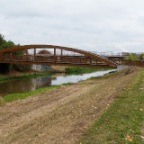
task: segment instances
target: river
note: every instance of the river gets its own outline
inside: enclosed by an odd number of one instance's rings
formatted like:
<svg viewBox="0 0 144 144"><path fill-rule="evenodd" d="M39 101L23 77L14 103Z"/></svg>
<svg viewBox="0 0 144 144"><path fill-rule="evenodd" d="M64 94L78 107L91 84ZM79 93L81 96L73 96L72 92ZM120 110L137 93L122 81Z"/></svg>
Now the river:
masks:
<svg viewBox="0 0 144 144"><path fill-rule="evenodd" d="M13 80L2 83L0 83L0 94L3 95L11 93L15 93L24 92L33 91L39 88L46 87L54 85L58 85L70 83L76 83L81 81L84 80L88 79L92 77L96 77L103 76L108 73L116 71L115 69L113 70L111 70L99 71L91 73L76 75L72 75L58 74L50 76L42 76L35 78L28 79L24 80Z"/></svg>

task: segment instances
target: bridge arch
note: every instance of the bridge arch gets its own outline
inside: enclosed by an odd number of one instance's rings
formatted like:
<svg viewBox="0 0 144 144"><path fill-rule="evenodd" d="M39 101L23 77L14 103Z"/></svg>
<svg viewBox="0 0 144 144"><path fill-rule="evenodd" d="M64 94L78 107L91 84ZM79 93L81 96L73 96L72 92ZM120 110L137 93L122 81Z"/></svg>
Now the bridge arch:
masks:
<svg viewBox="0 0 144 144"><path fill-rule="evenodd" d="M117 64L116 63L98 55L87 51L78 49L60 46L52 45L26 45L22 46L16 46L11 48L3 49L5 50L0 50L0 63L4 63L23 64L38 64L57 65L68 65L73 66L90 67L109 68L116 68L117 66ZM51 54L44 54L38 55L38 51L41 50L46 50L51 51Z"/></svg>

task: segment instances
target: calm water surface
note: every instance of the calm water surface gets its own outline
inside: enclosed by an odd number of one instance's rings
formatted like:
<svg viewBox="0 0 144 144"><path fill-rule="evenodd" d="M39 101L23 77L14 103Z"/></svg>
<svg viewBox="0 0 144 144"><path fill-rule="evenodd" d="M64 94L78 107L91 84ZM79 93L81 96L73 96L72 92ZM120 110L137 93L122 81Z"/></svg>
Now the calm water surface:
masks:
<svg viewBox="0 0 144 144"><path fill-rule="evenodd" d="M107 70L105 71L100 71L86 74L78 75L67 75L63 74L48 76L43 76L35 78L24 80L17 80L9 81L4 83L0 83L0 94L1 96L6 94L9 93L23 92L32 91L36 90L38 88L47 87L53 85L57 85L69 83L76 83L80 81L88 79L92 77L95 77L102 76L110 72L117 71L115 70Z"/></svg>

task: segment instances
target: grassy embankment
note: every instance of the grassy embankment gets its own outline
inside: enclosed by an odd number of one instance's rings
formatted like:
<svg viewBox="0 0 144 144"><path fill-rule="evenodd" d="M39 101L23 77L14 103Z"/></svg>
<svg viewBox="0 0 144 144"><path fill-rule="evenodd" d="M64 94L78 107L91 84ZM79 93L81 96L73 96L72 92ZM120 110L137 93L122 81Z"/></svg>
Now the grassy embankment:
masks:
<svg viewBox="0 0 144 144"><path fill-rule="evenodd" d="M22 93L16 93L8 94L5 96L0 98L0 105L8 102L12 102L17 100L24 99L28 97L30 97L38 94L41 93L55 89L61 87L59 86L52 86L48 87L36 89L35 91L26 92ZM0 82L5 82L11 80L21 80L35 78L41 76L46 76L51 75L50 71L49 73L44 72L42 73L34 73L26 74L22 74L18 76L6 75L0 75Z"/></svg>
<svg viewBox="0 0 144 144"><path fill-rule="evenodd" d="M68 74L81 74L94 72L99 71L103 71L108 69L102 68L88 68L84 67L86 68L80 67L68 67L67 69L66 67L65 73Z"/></svg>
<svg viewBox="0 0 144 144"><path fill-rule="evenodd" d="M121 94L117 99L110 107L99 119L99 120L94 123L91 127L83 136L81 140L80 144L115 144L113 143L126 144L130 143L137 144L143 144L144 142L144 133L142 133L142 130L144 130L144 70L142 70L137 77L133 80L128 89L127 89L123 92Z"/></svg>
<svg viewBox="0 0 144 144"><path fill-rule="evenodd" d="M37 89L34 91L27 92L21 93L17 93L9 94L1 98L0 99L0 105L3 104L7 103L8 102L12 102L18 100L24 99L29 97L34 96L38 94L53 90L61 87L63 85L55 85L57 86L53 86L42 88Z"/></svg>

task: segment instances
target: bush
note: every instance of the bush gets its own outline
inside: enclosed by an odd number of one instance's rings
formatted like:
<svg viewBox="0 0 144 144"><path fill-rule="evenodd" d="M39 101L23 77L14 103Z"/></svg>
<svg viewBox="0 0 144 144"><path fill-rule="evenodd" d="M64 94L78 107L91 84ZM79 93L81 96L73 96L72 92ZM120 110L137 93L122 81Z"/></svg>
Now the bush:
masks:
<svg viewBox="0 0 144 144"><path fill-rule="evenodd" d="M134 54L129 54L127 58L127 60L131 61L135 61L139 60L139 59L138 55Z"/></svg>
<svg viewBox="0 0 144 144"><path fill-rule="evenodd" d="M139 60L144 60L144 53L143 53L139 55Z"/></svg>
<svg viewBox="0 0 144 144"><path fill-rule="evenodd" d="M104 69L96 68L88 68L84 67L86 68L82 67L69 67L65 69L65 72L68 74L78 74L89 73L102 70Z"/></svg>

